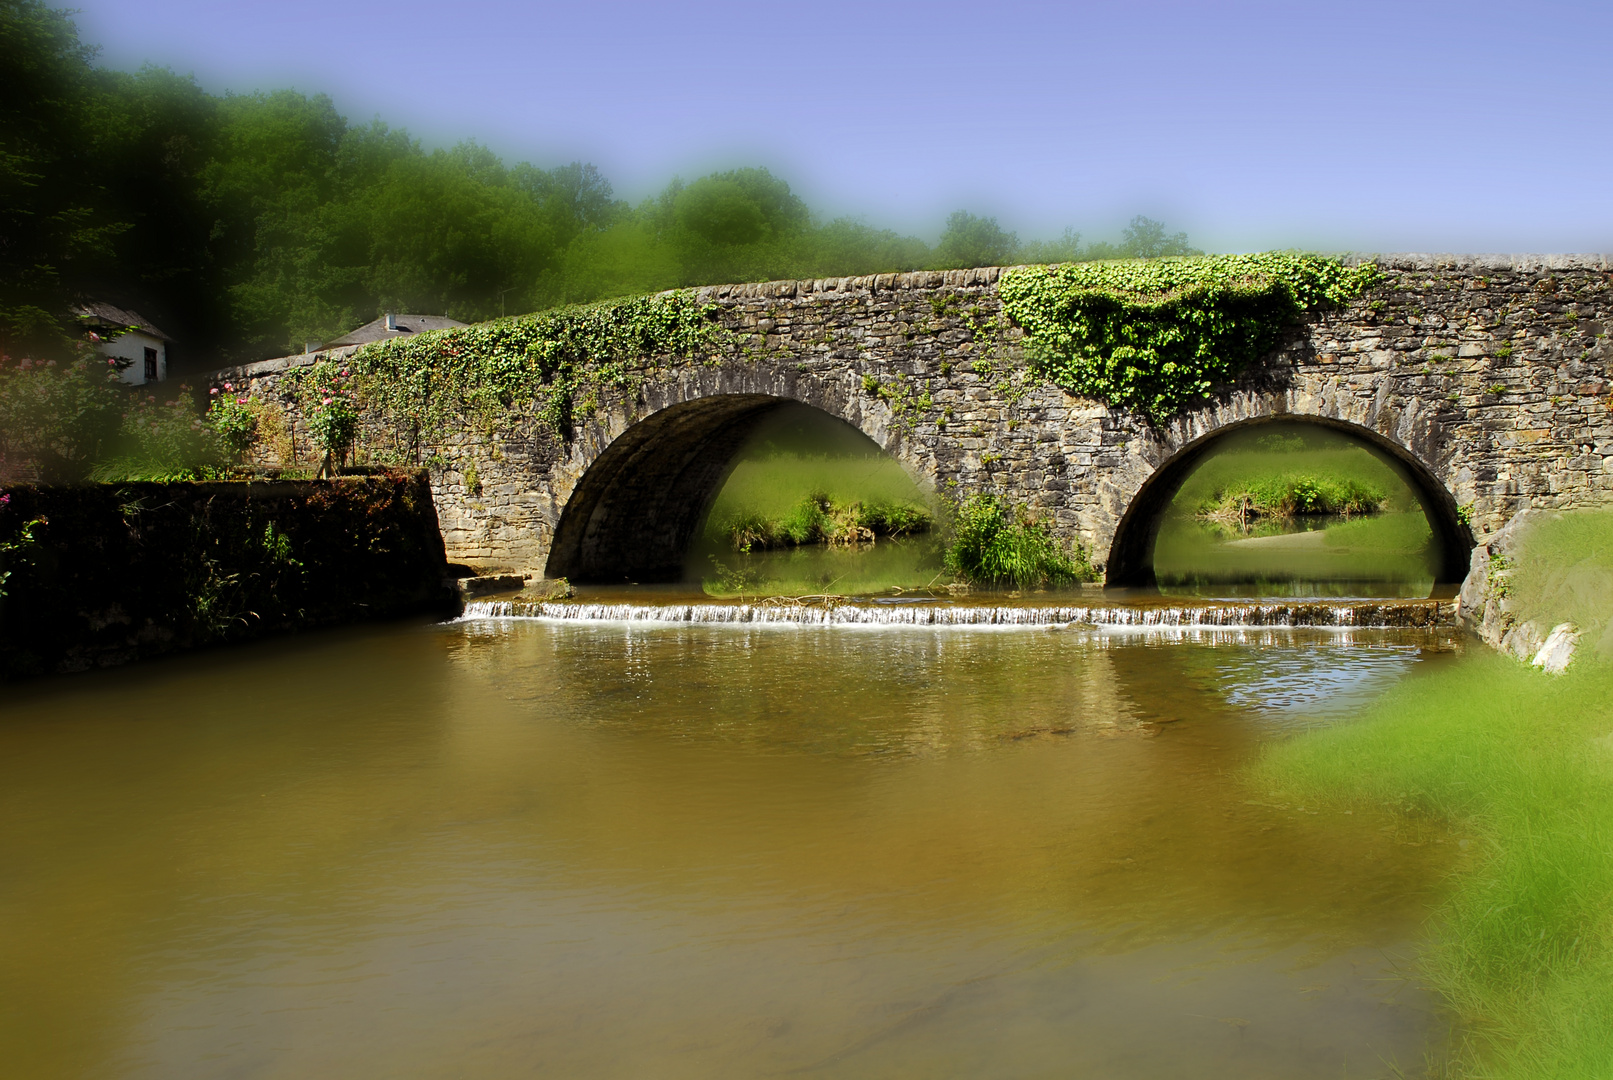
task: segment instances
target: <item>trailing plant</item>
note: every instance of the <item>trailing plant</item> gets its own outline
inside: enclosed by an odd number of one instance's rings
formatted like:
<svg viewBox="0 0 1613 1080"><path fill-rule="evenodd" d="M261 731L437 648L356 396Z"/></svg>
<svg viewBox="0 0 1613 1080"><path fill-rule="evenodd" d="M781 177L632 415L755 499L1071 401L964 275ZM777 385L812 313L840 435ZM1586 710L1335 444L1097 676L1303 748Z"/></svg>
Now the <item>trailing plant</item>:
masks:
<svg viewBox="0 0 1613 1080"><path fill-rule="evenodd" d="M1336 259L1296 253L1268 253L1022 267L1005 271L998 284L1006 314L1024 330L1027 355L1034 371L1067 391L1140 412L1157 423L1228 382L1279 344L1285 330L1306 312L1346 302L1381 279L1382 271L1372 262L1349 268Z"/></svg>
<svg viewBox="0 0 1613 1080"><path fill-rule="evenodd" d="M945 554L945 569L974 583L997 586L1009 585L1021 589L1058 586L1097 579L1087 552L1079 544L1070 552L1054 537L1045 523L1033 520L1025 510L995 495L978 493L954 507L951 524L952 540Z"/></svg>
<svg viewBox="0 0 1613 1080"><path fill-rule="evenodd" d="M569 440L576 412L591 409L602 389L636 387L641 367L655 367L664 357L691 358L708 351L718 328L707 318L716 306L699 304L688 293L671 293L562 308L484 324L380 342L362 350L350 360L363 403L394 431L399 446L418 458L422 446L465 424L489 432L512 411L525 411L556 436Z"/></svg>

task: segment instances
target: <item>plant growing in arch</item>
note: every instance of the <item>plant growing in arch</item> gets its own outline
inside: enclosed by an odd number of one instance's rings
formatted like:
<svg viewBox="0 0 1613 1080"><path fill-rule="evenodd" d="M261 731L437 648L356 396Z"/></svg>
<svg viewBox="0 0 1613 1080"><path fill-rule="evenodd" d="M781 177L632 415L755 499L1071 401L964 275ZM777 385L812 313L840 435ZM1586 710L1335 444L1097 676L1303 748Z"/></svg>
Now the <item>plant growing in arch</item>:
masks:
<svg viewBox="0 0 1613 1080"><path fill-rule="evenodd" d="M998 285L1006 314L1025 331L1027 355L1033 371L1069 392L1137 411L1157 423L1236 378L1247 366L1276 349L1285 331L1306 312L1346 302L1379 280L1382 272L1371 262L1351 267L1334 258L1294 253L1268 253L1022 267L1005 271Z"/></svg>
<svg viewBox="0 0 1613 1080"><path fill-rule="evenodd" d="M1052 534L1046 524L1033 520L1026 511L993 494L976 494L954 507L951 524L952 539L944 557L946 569L974 583L1023 589L1060 586L1097 578L1085 550L1078 546L1071 553Z"/></svg>

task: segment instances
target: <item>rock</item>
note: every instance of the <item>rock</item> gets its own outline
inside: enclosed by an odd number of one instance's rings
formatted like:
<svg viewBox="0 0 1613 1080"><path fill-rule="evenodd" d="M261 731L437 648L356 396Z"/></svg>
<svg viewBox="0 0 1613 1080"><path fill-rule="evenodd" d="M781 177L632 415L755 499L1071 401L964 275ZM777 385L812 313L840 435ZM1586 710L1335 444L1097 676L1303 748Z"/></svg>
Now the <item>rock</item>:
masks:
<svg viewBox="0 0 1613 1080"><path fill-rule="evenodd" d="M1530 509L1519 512L1503 528L1482 539L1472 552L1469 573L1463 583L1458 600L1458 618L1491 647L1527 661L1543 644L1544 636L1539 628L1527 623L1520 624L1509 598L1511 571L1519 552L1521 537L1535 524L1559 516L1553 512Z"/></svg>
<svg viewBox="0 0 1613 1080"><path fill-rule="evenodd" d="M1562 623L1554 627L1534 656L1531 663L1550 674L1560 674L1564 672L1573 658L1579 637L1578 629L1571 623Z"/></svg>

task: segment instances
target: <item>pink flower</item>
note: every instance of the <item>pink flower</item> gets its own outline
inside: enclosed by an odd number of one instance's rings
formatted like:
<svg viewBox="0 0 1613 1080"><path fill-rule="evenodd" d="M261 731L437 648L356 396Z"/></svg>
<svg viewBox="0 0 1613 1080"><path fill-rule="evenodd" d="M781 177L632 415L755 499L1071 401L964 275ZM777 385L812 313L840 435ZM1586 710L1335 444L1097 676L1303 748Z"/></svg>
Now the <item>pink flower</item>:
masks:
<svg viewBox="0 0 1613 1080"><path fill-rule="evenodd" d="M234 387L230 382L225 382L223 385L224 390L229 391L233 391Z"/></svg>
<svg viewBox="0 0 1613 1080"><path fill-rule="evenodd" d="M116 358L109 357L107 360L108 365L116 366Z"/></svg>
<svg viewBox="0 0 1613 1080"><path fill-rule="evenodd" d="M341 377L348 377L350 372L346 369L341 369Z"/></svg>
<svg viewBox="0 0 1613 1080"><path fill-rule="evenodd" d="M332 398L328 396L323 398L323 404L328 405L332 402Z"/></svg>
<svg viewBox="0 0 1613 1080"><path fill-rule="evenodd" d="M219 392L218 387L214 387L209 390L210 395L216 396Z"/></svg>
<svg viewBox="0 0 1613 1080"><path fill-rule="evenodd" d="M247 404L247 397L237 397L235 402L239 405L243 405Z"/></svg>

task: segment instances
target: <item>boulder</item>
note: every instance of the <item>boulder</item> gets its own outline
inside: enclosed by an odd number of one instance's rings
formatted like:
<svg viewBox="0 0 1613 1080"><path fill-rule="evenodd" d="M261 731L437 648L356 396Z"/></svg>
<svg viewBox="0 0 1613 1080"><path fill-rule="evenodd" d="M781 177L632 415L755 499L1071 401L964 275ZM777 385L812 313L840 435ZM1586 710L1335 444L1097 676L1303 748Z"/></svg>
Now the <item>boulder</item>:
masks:
<svg viewBox="0 0 1613 1080"><path fill-rule="evenodd" d="M1561 623L1554 627L1534 656L1531 662L1533 666L1539 667L1549 674L1560 674L1565 671L1572 659L1579 639L1578 629L1572 623Z"/></svg>

